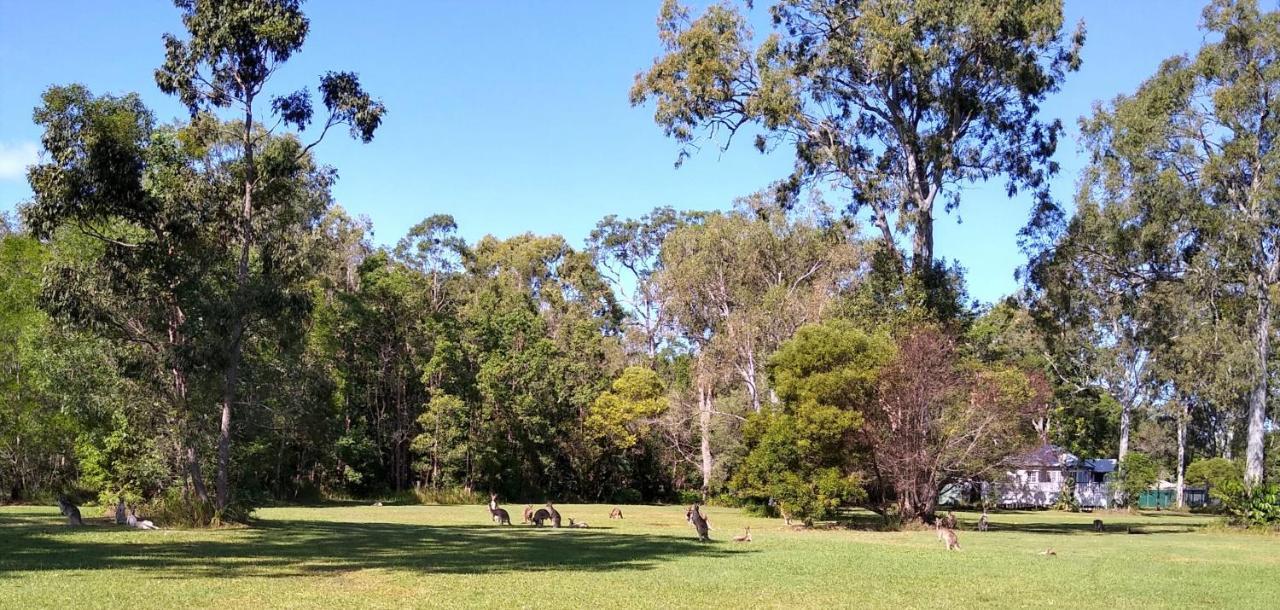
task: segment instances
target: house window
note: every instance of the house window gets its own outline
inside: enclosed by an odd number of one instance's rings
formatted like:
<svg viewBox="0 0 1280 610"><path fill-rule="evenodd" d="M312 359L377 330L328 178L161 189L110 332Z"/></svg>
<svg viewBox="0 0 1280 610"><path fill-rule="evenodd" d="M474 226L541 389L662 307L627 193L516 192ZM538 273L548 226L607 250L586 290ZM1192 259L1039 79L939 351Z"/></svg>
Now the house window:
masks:
<svg viewBox="0 0 1280 610"><path fill-rule="evenodd" d="M1039 483L1047 483L1051 482L1050 470L1039 470Z"/></svg>

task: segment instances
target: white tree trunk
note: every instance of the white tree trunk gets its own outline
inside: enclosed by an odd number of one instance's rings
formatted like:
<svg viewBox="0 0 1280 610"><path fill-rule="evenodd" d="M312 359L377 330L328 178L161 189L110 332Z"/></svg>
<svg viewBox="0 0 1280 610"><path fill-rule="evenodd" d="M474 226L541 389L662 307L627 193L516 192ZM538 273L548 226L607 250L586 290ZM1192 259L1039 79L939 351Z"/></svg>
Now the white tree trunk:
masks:
<svg viewBox="0 0 1280 610"><path fill-rule="evenodd" d="M1176 497L1176 505L1179 509L1184 507L1184 495L1185 455L1188 419L1189 415L1189 410L1186 404L1182 404L1179 409L1177 428L1177 436L1178 448L1175 491Z"/></svg>
<svg viewBox="0 0 1280 610"><path fill-rule="evenodd" d="M1268 382L1267 366L1270 349L1270 304L1267 283L1259 280L1255 326L1255 343L1257 363L1254 382L1249 395L1246 458L1244 477L1246 485L1253 486L1261 483L1263 479L1264 436L1265 432L1264 425L1267 402Z"/></svg>

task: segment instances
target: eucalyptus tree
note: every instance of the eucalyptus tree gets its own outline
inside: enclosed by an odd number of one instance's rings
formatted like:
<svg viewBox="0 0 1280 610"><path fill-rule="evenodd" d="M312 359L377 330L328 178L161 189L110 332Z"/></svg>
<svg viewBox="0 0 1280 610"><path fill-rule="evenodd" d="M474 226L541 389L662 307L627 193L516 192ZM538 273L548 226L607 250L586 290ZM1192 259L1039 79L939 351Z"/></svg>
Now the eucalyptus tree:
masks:
<svg viewBox="0 0 1280 610"><path fill-rule="evenodd" d="M663 241L674 230L690 222L697 222L702 213L681 212L669 207L658 207L637 219L620 219L615 215L610 215L599 221L587 240L588 251L594 256L597 268L608 280L628 307L628 324L635 330L643 344L645 354L652 363L670 333L657 285L653 280L661 265L660 253Z"/></svg>
<svg viewBox="0 0 1280 610"><path fill-rule="evenodd" d="M198 451L195 415L188 402L199 385L191 376L200 365L199 343L209 330L201 321L212 311L203 279L215 260L212 227L205 223L214 213L206 204L206 183L198 178L195 164L178 131L155 128L153 117L137 96L95 96L81 85L47 89L33 118L44 128L42 143L48 160L30 168L29 179L35 198L21 210L35 238L82 242L82 255L60 257L46 272L44 307L57 316L136 350L133 357L146 365L131 367L168 404L175 450L186 459L186 479L197 497L207 499Z"/></svg>
<svg viewBox="0 0 1280 610"><path fill-rule="evenodd" d="M230 500L229 482L232 414L239 390L242 351L255 306L252 286L264 270L254 264L254 253L262 243L255 220L255 198L279 179L272 165L263 163L257 158L262 141L281 125L303 130L311 124L315 114L309 91L303 90L271 97L270 107L277 121L270 130L259 129L260 106L272 76L302 47L309 30L309 21L300 9L301 0L175 0L189 38L183 40L170 34L164 37L166 60L154 75L162 92L177 96L192 114L230 109L240 123L236 177L241 189L225 204L234 208L239 232L227 245L238 250L234 286L225 338L225 357L217 467L217 508L225 508ZM295 163L305 157L333 127L347 126L352 136L366 143L372 140L386 108L364 91L355 73L329 72L322 76L319 89L327 113L317 138L296 151Z"/></svg>
<svg viewBox="0 0 1280 610"><path fill-rule="evenodd" d="M725 413L715 407L715 398L728 377L736 378L746 396L747 411L758 412L769 394L763 371L767 356L804 324L819 321L842 290L855 283L862 252L852 227L832 219L821 207L789 214L775 207L763 206L754 211L708 214L697 224L690 224L673 231L661 245L661 270L655 278L674 328L694 348L701 461L704 491L709 486L715 460L711 445L713 417ZM745 416L729 413L741 421Z"/></svg>
<svg viewBox="0 0 1280 610"><path fill-rule="evenodd" d="M1257 484L1263 477L1273 310L1270 294L1280 282L1280 155L1273 144L1280 128L1280 12L1262 13L1254 0L1215 0L1204 11L1204 27L1211 38L1195 55L1170 58L1132 95L1121 96L1081 123L1092 159L1082 184L1082 203L1099 209L1113 233L1111 254L1127 251L1124 257L1107 256L1106 277L1136 285L1155 286L1211 275L1217 278L1218 296L1241 295L1251 303L1244 318L1252 348L1247 401L1246 483Z"/></svg>
<svg viewBox="0 0 1280 610"><path fill-rule="evenodd" d="M655 100L655 121L682 145L681 161L707 137L727 146L738 132L755 130L755 146L764 153L786 144L794 147L795 169L777 190L790 198L806 185L825 184L846 194L850 213L867 212L885 247L897 255L898 265L929 287L946 275L935 268L933 222L940 201L948 213L960 206L960 185L1004 176L1009 195L1029 189L1040 207L1049 207L1048 178L1058 170L1052 159L1062 127L1039 118L1039 103L1060 87L1066 73L1078 68L1084 28L1065 34L1061 0L987 0L976 2L941 0L775 0L769 8L774 32L757 43L745 13L734 3L714 3L696 18L675 0L665 0L657 21L664 54L637 77L630 96L634 106ZM911 260L898 253L898 235L910 239Z"/></svg>

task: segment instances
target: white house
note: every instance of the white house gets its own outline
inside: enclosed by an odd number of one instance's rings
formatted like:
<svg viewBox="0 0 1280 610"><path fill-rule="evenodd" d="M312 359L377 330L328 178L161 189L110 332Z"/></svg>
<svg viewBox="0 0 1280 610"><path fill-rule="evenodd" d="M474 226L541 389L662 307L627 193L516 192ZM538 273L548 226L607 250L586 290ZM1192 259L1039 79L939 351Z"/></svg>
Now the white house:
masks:
<svg viewBox="0 0 1280 610"><path fill-rule="evenodd" d="M1060 497L1065 479L1070 478L1075 480L1075 497L1080 506L1085 508L1108 507L1112 504L1111 479L1118 462L1113 459L1081 459L1057 446L1045 444L1030 452L1010 458L1004 480L983 485L983 494L1001 506L1018 508L1027 507L1046 507L1054 505Z"/></svg>

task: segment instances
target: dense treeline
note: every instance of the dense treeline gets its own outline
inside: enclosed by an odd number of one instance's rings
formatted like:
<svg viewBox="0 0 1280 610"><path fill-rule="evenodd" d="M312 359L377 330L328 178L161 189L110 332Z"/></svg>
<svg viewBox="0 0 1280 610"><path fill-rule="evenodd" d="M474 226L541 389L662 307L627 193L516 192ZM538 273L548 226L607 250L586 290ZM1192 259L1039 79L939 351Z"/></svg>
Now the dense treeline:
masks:
<svg viewBox="0 0 1280 610"><path fill-rule="evenodd" d="M370 143L385 109L350 72L323 76L318 130L306 131L316 112L306 91L271 95L269 78L305 40L308 24L296 0L243 0L227 3L179 2L189 37L169 37L157 83L191 109L190 120L159 125L137 95L97 95L78 85L50 87L34 115L46 154L28 173L34 196L0 227L0 495L14 501L61 493L145 503L191 522L234 519L263 501L375 496L412 491L425 498L493 491L510 500L641 501L721 494L805 521L827 517L842 506L864 505L892 519L930 519L944 484L1000 476L1002 459L1039 442L1053 442L1084 456L1143 454L1176 481L1237 479L1253 485L1280 472L1266 435L1272 371L1270 287L1275 285L1276 133L1280 112L1277 17L1248 0L1216 0L1204 13L1213 40L1194 58L1173 58L1136 93L1108 104L1082 123L1091 157L1072 216L1047 195L1061 125L1038 118L1039 105L1078 64L1084 29L1067 34L1058 0L984 2L779 0L772 7L776 35L756 41L739 7L718 3L696 16L672 0L664 3L658 25L664 54L636 78L632 102L656 104L656 122L683 145L755 128L760 150L795 146L795 174L720 211L656 209L638 218L604 217L580 247L555 234L462 240L451 216L430 215L390 247L373 245L368 221L351 217L331 200L335 170L320 163L316 146L335 125ZM958 184L993 178L1034 196L1025 291L989 307L968 302L962 268L933 252L934 213L960 205Z"/></svg>

